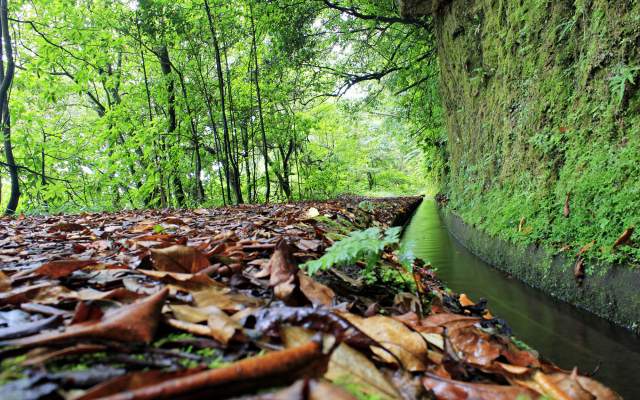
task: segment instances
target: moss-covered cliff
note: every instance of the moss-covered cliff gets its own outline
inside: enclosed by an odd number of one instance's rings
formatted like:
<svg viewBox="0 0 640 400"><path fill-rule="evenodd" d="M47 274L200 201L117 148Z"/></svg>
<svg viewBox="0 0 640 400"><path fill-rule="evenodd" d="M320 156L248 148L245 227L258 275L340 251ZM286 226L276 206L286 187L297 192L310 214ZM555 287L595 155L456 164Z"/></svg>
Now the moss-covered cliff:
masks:
<svg viewBox="0 0 640 400"><path fill-rule="evenodd" d="M556 251L570 244L572 252L595 240L587 254L599 260L638 263L640 259L640 240L614 250L611 246L626 228L640 225L640 1L480 0L453 0L441 5L434 17L438 41L441 70L441 94L444 102L449 135L450 171L446 190L450 198L450 204L466 221L502 238L518 243L541 243ZM593 263L587 263L587 272L593 272Z"/></svg>

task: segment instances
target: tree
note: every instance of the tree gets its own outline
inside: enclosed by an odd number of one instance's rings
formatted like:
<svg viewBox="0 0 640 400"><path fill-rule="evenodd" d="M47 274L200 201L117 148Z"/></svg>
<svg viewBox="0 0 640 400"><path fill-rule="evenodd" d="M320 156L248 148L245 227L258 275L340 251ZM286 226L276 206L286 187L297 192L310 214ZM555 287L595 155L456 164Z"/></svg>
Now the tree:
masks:
<svg viewBox="0 0 640 400"><path fill-rule="evenodd" d="M11 186L11 190L9 199L5 213L9 215L14 214L17 208L21 194L19 180L18 169L13 152L11 136L11 119L9 103L10 103L10 93L15 71L15 64L13 54L13 49L8 18L8 7L7 0L0 0L0 26L2 41L2 46L0 46L0 124L3 135L4 152L7 161L5 166L9 171Z"/></svg>

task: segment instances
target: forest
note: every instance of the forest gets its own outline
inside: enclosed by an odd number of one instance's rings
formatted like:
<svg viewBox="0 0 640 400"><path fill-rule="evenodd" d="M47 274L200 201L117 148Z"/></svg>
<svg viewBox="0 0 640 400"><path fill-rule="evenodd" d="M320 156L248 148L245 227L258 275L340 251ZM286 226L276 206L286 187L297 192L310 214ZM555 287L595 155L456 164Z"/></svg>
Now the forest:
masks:
<svg viewBox="0 0 640 400"><path fill-rule="evenodd" d="M613 400L640 398L637 367L640 362L640 206L640 1L587 0L0 0L0 400L144 400L148 399L335 400Z"/></svg>
<svg viewBox="0 0 640 400"><path fill-rule="evenodd" d="M433 192L441 171L446 140L437 93L437 66L432 35L415 19L374 17L395 13L395 1L373 2L359 9L327 1L166 1L162 0L69 2L48 0L5 3L2 89L4 153L2 164L0 203L8 214L166 207L186 207L328 198L344 193L371 194Z"/></svg>

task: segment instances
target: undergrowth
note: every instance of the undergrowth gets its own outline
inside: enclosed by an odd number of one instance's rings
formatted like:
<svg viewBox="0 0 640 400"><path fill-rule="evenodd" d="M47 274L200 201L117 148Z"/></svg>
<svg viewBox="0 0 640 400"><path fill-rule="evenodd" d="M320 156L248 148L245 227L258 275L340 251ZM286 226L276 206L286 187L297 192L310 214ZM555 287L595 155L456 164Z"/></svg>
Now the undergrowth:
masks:
<svg viewBox="0 0 640 400"><path fill-rule="evenodd" d="M365 282L369 284L379 283L400 286L412 285L410 277L404 274L410 271L413 259L407 252L400 249L400 239L401 227L394 227L383 230L378 227L373 227L365 230L359 230L351 232L346 236L332 245L321 258L309 261L301 266L311 275L333 268L350 266L362 262L364 266L359 273ZM383 263L381 257L386 248L395 251L404 270L401 271Z"/></svg>

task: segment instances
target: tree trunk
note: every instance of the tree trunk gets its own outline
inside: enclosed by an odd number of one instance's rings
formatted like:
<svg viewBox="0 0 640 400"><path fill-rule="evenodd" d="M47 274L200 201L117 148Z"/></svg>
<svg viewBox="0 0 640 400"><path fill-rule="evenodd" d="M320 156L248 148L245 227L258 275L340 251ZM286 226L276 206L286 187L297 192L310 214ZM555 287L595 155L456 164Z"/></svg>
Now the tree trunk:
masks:
<svg viewBox="0 0 640 400"><path fill-rule="evenodd" d="M8 215L14 215L19 202L20 194L18 167L15 162L11 140L11 125L9 105L9 91L14 77L15 67L12 45L8 22L8 9L7 0L0 0L0 27L4 49L0 49L0 123L2 127L4 150L10 177L11 189L9 200L5 213ZM6 59L6 68L5 70L4 59Z"/></svg>
<svg viewBox="0 0 640 400"><path fill-rule="evenodd" d="M231 161L232 176L229 176L229 171L227 171L227 183L233 186L236 204L242 202L242 196L240 187L240 183L236 178L237 174L236 170L238 166L233 161L230 137L229 132L229 124L227 118L225 100L225 86L221 60L221 54L214 22L208 0L204 0L205 7L212 39L216 64L216 70L218 81L221 109L223 124L223 142L227 160Z"/></svg>
<svg viewBox="0 0 640 400"><path fill-rule="evenodd" d="M255 67L255 82L260 124L262 139L266 185L265 202L268 203L270 195L270 188L269 165L267 143L266 135L264 125L262 106L262 102L259 81L259 66L257 52L257 47L255 23L252 4L250 4L251 23L252 33L252 43Z"/></svg>
<svg viewBox="0 0 640 400"><path fill-rule="evenodd" d="M167 132L170 135L176 131L177 127L177 123L175 103L175 84L171 74L171 64L167 47L164 45L158 49L157 54L161 67L162 72L166 80L167 102L169 121ZM175 187L175 194L177 205L183 208L186 204L186 200L184 190L182 184L178 175L175 172L172 176L173 183Z"/></svg>
<svg viewBox="0 0 640 400"><path fill-rule="evenodd" d="M227 198L225 195L225 187L224 184L220 165L227 175L226 170L228 167L225 163L223 158L220 155L220 141L216 124L214 119L210 93L207 88L207 84L202 71L202 64L199 56L197 56L198 72L200 78L203 95L207 109L210 124L213 132L215 150L211 153L216 156L217 169L220 185L221 195L223 200L223 204L227 206Z"/></svg>

